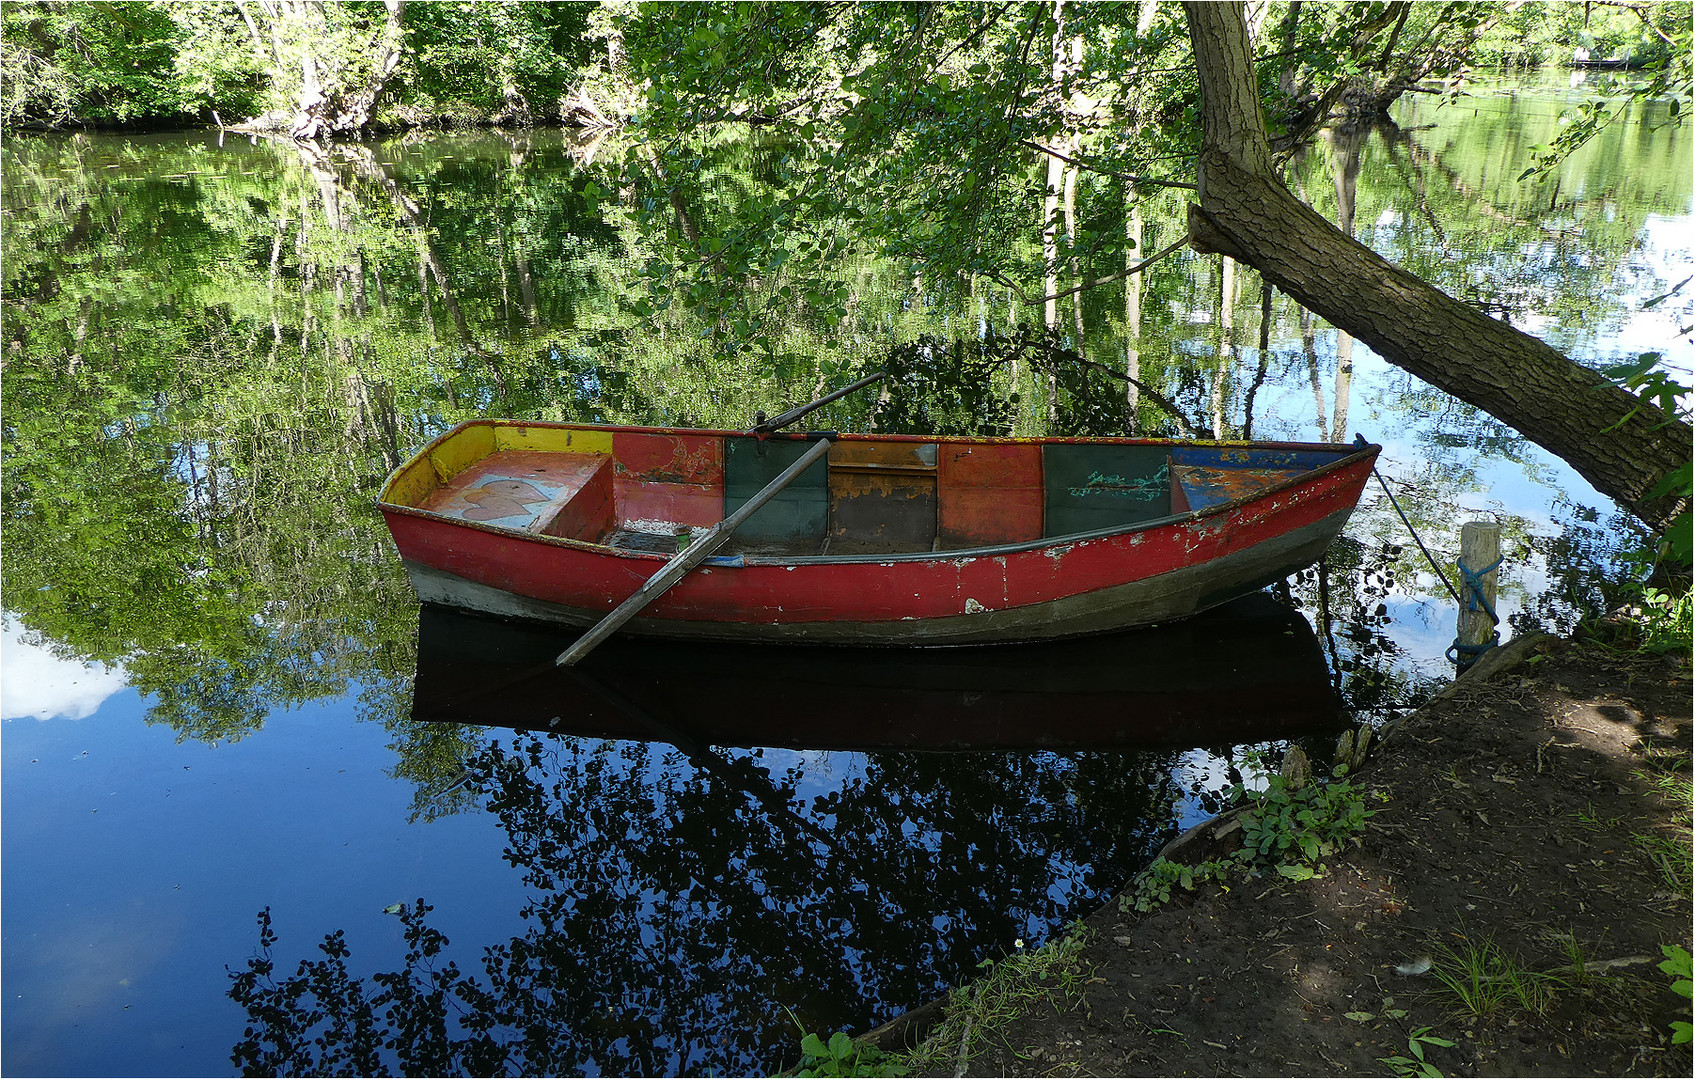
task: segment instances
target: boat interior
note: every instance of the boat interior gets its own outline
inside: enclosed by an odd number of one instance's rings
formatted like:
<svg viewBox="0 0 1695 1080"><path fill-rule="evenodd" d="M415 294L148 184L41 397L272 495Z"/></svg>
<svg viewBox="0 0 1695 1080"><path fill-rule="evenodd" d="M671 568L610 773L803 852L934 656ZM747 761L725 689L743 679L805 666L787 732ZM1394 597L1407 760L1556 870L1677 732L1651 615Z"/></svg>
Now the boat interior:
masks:
<svg viewBox="0 0 1695 1080"><path fill-rule="evenodd" d="M1346 456L1355 448L1285 444L1196 444L1129 440L1001 440L891 437L836 440L828 452L742 525L721 551L724 555L841 556L949 551L1017 544L1151 521L1227 502ZM807 451L808 438L656 429L602 429L510 421L477 421L454 430L389 478L382 501L474 523L625 549L674 554L695 535L731 514Z"/></svg>

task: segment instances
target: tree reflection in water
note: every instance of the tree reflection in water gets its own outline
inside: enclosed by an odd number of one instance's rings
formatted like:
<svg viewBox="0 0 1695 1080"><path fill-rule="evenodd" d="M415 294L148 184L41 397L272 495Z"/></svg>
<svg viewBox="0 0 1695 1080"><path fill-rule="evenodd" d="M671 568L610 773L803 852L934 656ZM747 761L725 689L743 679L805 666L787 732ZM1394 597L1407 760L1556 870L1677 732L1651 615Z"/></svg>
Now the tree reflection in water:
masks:
<svg viewBox="0 0 1695 1080"><path fill-rule="evenodd" d="M480 976L451 963L423 902L397 909L409 943L405 969L362 980L349 973L347 944L338 931L290 977L276 978L268 913L261 915L261 952L231 977L251 1023L233 1058L246 1072L619 1073L743 1072L772 1067L797 1030L861 1029L926 1000L1022 938L1033 943L1103 900L1173 832L1185 807L1214 808L1217 783L1184 766L1188 742L1165 742L1185 723L1242 737L1244 716L1259 720L1263 738L1297 734L1290 722L1331 723L1336 702L1315 636L1301 616L1261 595L1241 607L1156 633L997 651L909 650L824 664L816 650L760 649L758 666L729 646L607 643L592 678L550 665L559 639L425 610L413 717L468 716L512 731L477 747L464 763L462 793L499 818L507 838L504 854L528 888L523 935L484 949ZM885 745L943 717L998 744L992 751L732 749L737 713L786 711L794 740L813 745ZM1099 748L1103 725L1089 711L1145 727L1160 749ZM1051 748L1065 730L1094 732L1096 749ZM914 716L910 724L888 725L876 710ZM861 718L833 725L810 710Z"/></svg>
<svg viewBox="0 0 1695 1080"><path fill-rule="evenodd" d="M481 980L438 958L446 940L426 925L424 901L399 911L408 939L407 970L377 975L368 987L347 971L347 945L338 931L290 978L274 979L268 913L261 916L261 954L234 975L233 993L252 1023L233 1058L250 1075L374 1070L385 1060L406 1073L671 1073L758 1068L793 1032L793 1020L814 1027L859 1027L883 1018L876 1003L917 1004L987 956L1061 923L1123 880L1122 866L1164 839L1183 791L1173 769L1177 753L1066 752L823 754L766 750L727 752L709 769L667 744L522 734L480 749L468 764L471 785L509 833L506 855L531 890L524 935L485 950Z"/></svg>

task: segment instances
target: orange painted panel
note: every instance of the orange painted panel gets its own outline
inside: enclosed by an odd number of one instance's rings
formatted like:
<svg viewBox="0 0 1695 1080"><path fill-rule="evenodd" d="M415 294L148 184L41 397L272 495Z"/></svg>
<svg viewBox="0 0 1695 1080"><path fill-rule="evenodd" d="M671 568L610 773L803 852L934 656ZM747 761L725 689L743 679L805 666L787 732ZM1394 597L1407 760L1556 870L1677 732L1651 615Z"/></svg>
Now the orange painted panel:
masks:
<svg viewBox="0 0 1695 1080"><path fill-rule="evenodd" d="M843 439L834 443L829 451L828 460L832 469L857 466L880 467L892 467L923 470L936 468L938 444L919 442L881 442L850 440Z"/></svg>
<svg viewBox="0 0 1695 1080"><path fill-rule="evenodd" d="M678 433L615 431L614 442L616 507L619 519L644 531L654 531L663 525L711 526L724 517L724 452L722 436Z"/></svg>
<svg viewBox="0 0 1695 1080"><path fill-rule="evenodd" d="M1011 543L1039 539L1043 534L1044 493L1041 444L1031 443L996 444L942 443L938 453L938 537L945 548Z"/></svg>
<svg viewBox="0 0 1695 1080"><path fill-rule="evenodd" d="M669 484L691 484L721 491L723 483L723 442L721 437L684 434L618 431L613 434L613 454L619 480Z"/></svg>

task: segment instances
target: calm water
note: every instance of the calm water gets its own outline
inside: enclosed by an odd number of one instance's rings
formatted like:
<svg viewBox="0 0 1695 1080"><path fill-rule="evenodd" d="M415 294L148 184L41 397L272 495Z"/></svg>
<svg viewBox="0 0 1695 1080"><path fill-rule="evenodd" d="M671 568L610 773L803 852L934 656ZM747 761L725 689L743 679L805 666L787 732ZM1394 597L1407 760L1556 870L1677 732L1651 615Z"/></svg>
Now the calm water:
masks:
<svg viewBox="0 0 1695 1080"><path fill-rule="evenodd" d="M840 348L800 309L780 312L769 353L728 353L688 317L634 318L635 270L650 253L629 209L639 192L591 202L587 182L618 193L618 150L539 133L394 140L324 154L203 134L10 140L5 147L3 847L3 1071L23 1075L223 1075L250 1019L226 992L260 945L259 911L271 911L277 982L341 929L354 977L405 967L403 905L423 901L461 971L482 981L498 1036L541 1025L556 1057L507 1060L567 1072L735 1072L772 1066L804 1026L862 1028L918 1004L1021 942L1032 946L1112 893L1173 831L1207 813L1247 744L1291 738L1344 714L1375 721L1416 704L1446 672L1452 603L1374 491L1324 568L1291 583L1284 607L1106 645L1116 664L1085 651L953 667L855 666L732 651L660 680L640 649L607 660L622 707L592 706L580 685L543 685L465 696L487 673L554 644L420 616L370 499L403 453L455 421L478 415L736 426L835 384L925 335L944 341L1039 319L992 292L916 294L903 267L863 264ZM1565 85L1449 103L1406 101L1398 130L1324 140L1295 165L1312 203L1414 271L1597 364L1655 349L1689 371L1689 292L1643 309L1693 272L1689 131L1639 109L1541 184L1519 183L1526 147L1549 140ZM1070 347L1161 390L1196 431L1308 440L1361 432L1387 447L1383 469L1431 547L1451 557L1462 520L1495 517L1506 538L1502 612L1513 630L1560 628L1609 602L1596 573L1636 540L1631 526L1564 466L1498 423L1412 380L1279 300L1261 353L1258 280L1244 272L1228 307L1216 259L1162 262L1138 299L1107 287L1060 315ZM910 348L884 426L1171 433L1176 421L1101 374L986 371L913 362ZM970 751L751 748L737 715L822 733L849 708L914 732L969 702L993 707L1005 745ZM726 199L761 182L766 147L733 141L711 146L717 183L688 209L703 229ZM1104 716L1160 729L1154 745L1053 746ZM1143 204L1144 249L1163 247L1183 226L1177 199ZM870 424L873 399L846 400L820 421L852 430Z"/></svg>

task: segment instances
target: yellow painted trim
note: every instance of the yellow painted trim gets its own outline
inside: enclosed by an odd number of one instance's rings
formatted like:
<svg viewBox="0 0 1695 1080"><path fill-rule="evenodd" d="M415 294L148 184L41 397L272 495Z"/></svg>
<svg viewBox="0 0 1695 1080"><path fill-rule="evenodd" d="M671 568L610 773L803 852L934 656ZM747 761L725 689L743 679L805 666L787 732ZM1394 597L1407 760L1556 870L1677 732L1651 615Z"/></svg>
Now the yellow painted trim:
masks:
<svg viewBox="0 0 1695 1080"><path fill-rule="evenodd" d="M437 475L431 463L425 460L417 460L393 476L380 497L382 502L420 508L438 486Z"/></svg>
<svg viewBox="0 0 1695 1080"><path fill-rule="evenodd" d="M495 450L494 428L486 424L474 424L463 429L439 444L428 455L440 482L445 483L475 462L487 456Z"/></svg>
<svg viewBox="0 0 1695 1080"><path fill-rule="evenodd" d="M501 450L524 450L552 452L593 453L611 455L613 451L613 432L601 430L589 430L512 423L499 425L495 430L495 448Z"/></svg>

